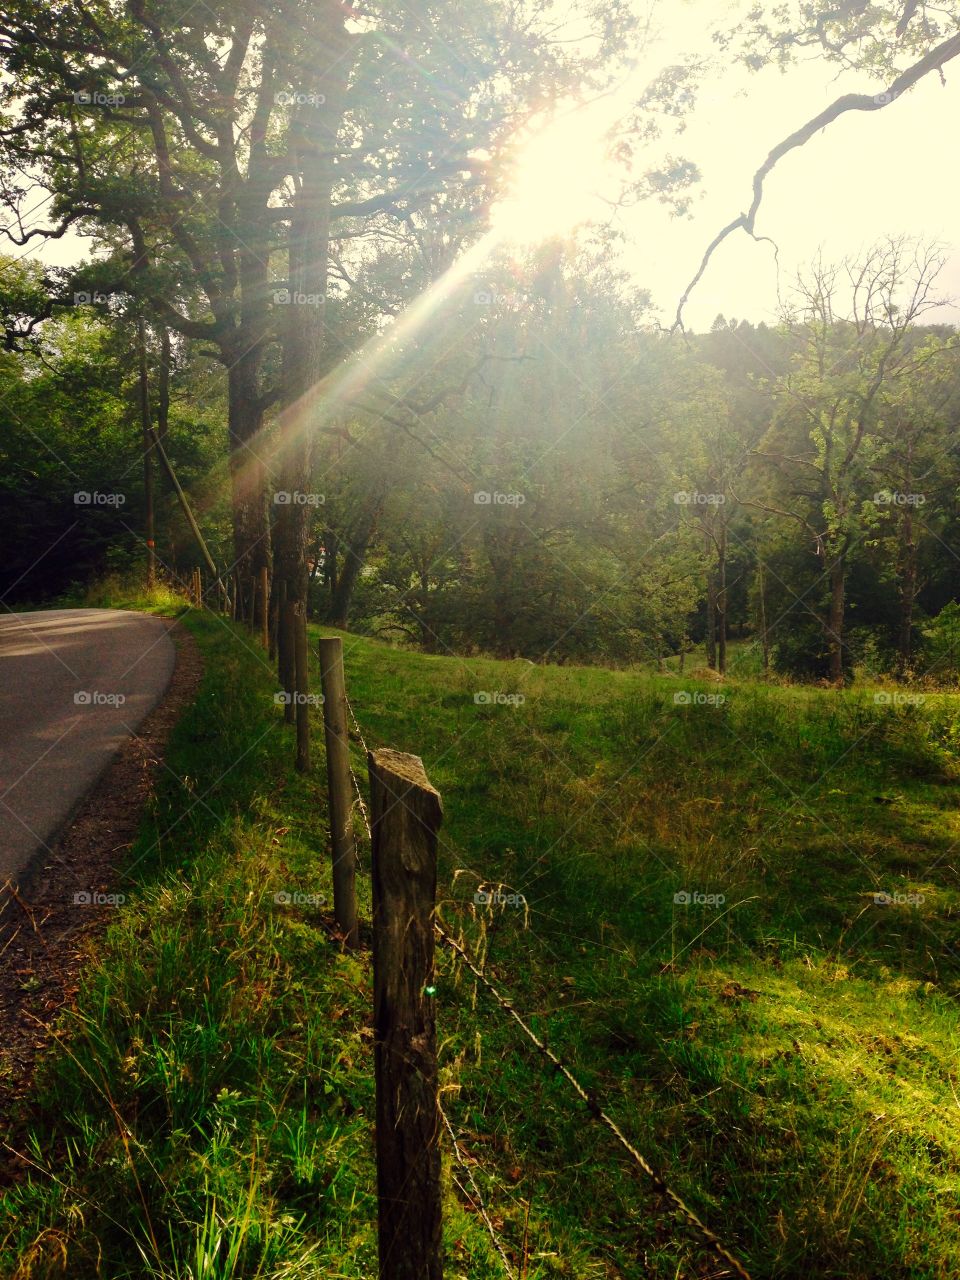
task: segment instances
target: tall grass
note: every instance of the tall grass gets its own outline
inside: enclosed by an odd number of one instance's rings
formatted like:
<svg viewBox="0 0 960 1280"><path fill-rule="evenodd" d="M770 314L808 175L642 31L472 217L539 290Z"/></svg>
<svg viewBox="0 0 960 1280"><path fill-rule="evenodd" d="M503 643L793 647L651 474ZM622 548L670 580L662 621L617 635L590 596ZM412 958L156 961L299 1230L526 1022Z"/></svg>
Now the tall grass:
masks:
<svg viewBox="0 0 960 1280"><path fill-rule="evenodd" d="M956 1113L958 955L956 699L944 694L916 706L877 703L872 696L600 670L421 656L345 635L347 688L368 742L417 752L444 798L439 912L649 1157L760 1276L932 1277L960 1276L955 1196L960 1160ZM129 902L92 950L85 984L40 1070L30 1111L7 1122L6 1143L20 1153L21 1180L3 1194L0 1274L21 1277L368 1277L376 1273L369 953L345 957L331 939L320 723L315 724L317 776L295 775L291 735L273 701L274 680L254 641L220 619L186 615L207 662L201 694L179 725L140 837L121 874ZM443 1100L505 1246L528 1279L715 1275L702 1251L472 979L442 952L437 997ZM448 1275L483 1280L503 1274L461 1173L448 1162L444 1169ZM523 695L508 703L475 702L479 691ZM277 903L277 892L303 892L306 906ZM354 767L363 782L363 746L353 741ZM360 875L361 912L368 920L367 877Z"/></svg>

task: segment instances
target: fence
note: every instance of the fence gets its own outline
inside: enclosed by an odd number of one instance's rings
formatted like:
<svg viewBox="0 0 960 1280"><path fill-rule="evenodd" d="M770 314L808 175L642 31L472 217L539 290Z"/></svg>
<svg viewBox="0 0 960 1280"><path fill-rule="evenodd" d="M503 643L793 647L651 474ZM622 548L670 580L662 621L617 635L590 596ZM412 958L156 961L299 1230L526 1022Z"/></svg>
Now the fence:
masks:
<svg viewBox="0 0 960 1280"><path fill-rule="evenodd" d="M335 638L321 641L321 669L325 674L323 710L328 749L332 739L339 764L328 769L334 880L337 885L338 863L349 859L352 874L356 859L352 835L348 844L337 828L358 806L370 841L373 909L374 1007L377 1101L376 1116L381 1280L431 1280L441 1276L439 1132L442 1125L450 1138L454 1157L466 1176L508 1278L515 1275L438 1097L434 1011L434 938L445 946L512 1020L548 1066L565 1079L593 1119L600 1123L669 1205L717 1259L743 1280L751 1280L745 1267L636 1148L569 1067L539 1038L515 1006L485 975L464 946L436 920L437 835L442 815L441 798L428 780L420 758L387 749L369 750L346 693L342 664L342 642ZM368 762L371 813L368 819L357 778L350 767L345 725L349 713ZM335 917L344 945L355 945L356 907L352 892L341 917L335 896Z"/></svg>
<svg viewBox="0 0 960 1280"><path fill-rule="evenodd" d="M728 1270L743 1280L751 1280L745 1267L631 1142L577 1075L534 1031L512 1001L491 982L464 945L444 928L436 916L437 838L442 819L442 802L419 757L384 748L370 751L346 693L340 638L321 638L319 650L329 806L335 918L339 943L348 948L360 946L355 886L358 862L353 819L359 812L371 849L379 1262L380 1280L443 1280L440 1137L445 1130L458 1168L471 1190L460 1190L475 1202L507 1277L518 1280L439 1098L435 1009L435 944L439 941L515 1024L546 1065L565 1080L590 1115L647 1178L665 1203ZM297 769L310 769L307 622L301 607L278 600L276 648L287 721L297 724ZM367 761L370 801L369 813L351 763L348 721L352 724ZM265 648L273 648L268 619L269 588L265 571L259 580L261 639ZM202 584L197 570L190 587L195 604L202 605ZM521 1248L525 1273L527 1240Z"/></svg>

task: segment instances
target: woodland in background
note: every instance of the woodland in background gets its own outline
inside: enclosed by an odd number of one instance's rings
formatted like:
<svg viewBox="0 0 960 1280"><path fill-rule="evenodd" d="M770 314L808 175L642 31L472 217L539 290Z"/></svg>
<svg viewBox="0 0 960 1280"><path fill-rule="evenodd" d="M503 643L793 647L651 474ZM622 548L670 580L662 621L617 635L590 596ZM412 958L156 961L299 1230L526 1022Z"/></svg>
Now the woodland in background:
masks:
<svg viewBox="0 0 960 1280"><path fill-rule="evenodd" d="M773 328L719 317L706 335L664 334L648 323L646 300L585 255L570 261L552 249L465 284L443 302L410 348L399 347L362 412L341 412L314 456L300 499L307 531L310 615L438 652L482 652L560 662L641 663L703 647L702 664L724 671L729 641L750 639L738 669L757 672L766 656L773 670L802 678L847 679L854 668L953 677L958 669L960 566L954 553L960 504L960 341L952 328L922 322L936 295L938 256L922 246L890 240L849 265L814 264L798 281L782 324ZM3 473L0 492L2 588L10 600L40 600L103 573L143 568L143 487L136 338L129 316L82 304L48 320L31 349L2 357ZM232 561L224 377L194 345L163 330L149 332L149 385L164 388L162 439L221 566ZM185 581L200 556L170 485L157 480L157 554L162 570ZM3 275L6 293L31 288L31 269L8 260ZM76 493L123 494L123 504L74 502ZM391 394L396 369L415 393ZM289 503L270 503L274 522Z"/></svg>
<svg viewBox="0 0 960 1280"><path fill-rule="evenodd" d="M658 660L703 644L708 665L725 670L729 640L755 640L749 661L799 676L844 681L857 664L914 675L954 670L956 334L929 322L940 264L937 248L894 237L850 263L815 262L795 285L777 328L718 318L709 334L697 335L659 330L642 289L614 269L621 244L608 227L520 252L494 242L469 273L459 265L486 237L497 200L510 188L512 140L550 104L590 99L629 79L643 26L632 5L567 5L561 25L550 5L364 5L348 11L334 0L254 0L201 4L9 0L0 6L0 193L15 254L0 265L4 349L0 366L0 589L8 603L46 599L103 571L137 566L185 578L200 554L157 459L165 452L197 510L218 574L237 583L238 616L257 621L261 570L269 570L274 619L283 600L299 612L436 650L611 663ZM960 54L959 10L953 1L940 7L807 4L736 12L714 40L724 61L754 70L811 56L889 86L887 93L844 94L781 143L756 171L753 204L718 234L704 260L734 231L753 233L767 172L845 111L879 112ZM636 102L608 141L622 172L621 205L654 199L683 215L700 177L695 162L675 152L706 66L690 54L637 87ZM34 251L77 232L91 249L73 268L43 266ZM157 493L155 565L145 553L152 490Z"/></svg>

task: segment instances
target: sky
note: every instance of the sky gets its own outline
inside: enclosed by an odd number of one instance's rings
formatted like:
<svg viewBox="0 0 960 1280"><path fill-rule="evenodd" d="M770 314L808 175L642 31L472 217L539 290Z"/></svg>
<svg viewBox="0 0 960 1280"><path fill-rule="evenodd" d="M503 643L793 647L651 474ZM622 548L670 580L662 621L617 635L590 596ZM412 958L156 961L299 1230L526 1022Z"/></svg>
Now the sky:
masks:
<svg viewBox="0 0 960 1280"><path fill-rule="evenodd" d="M949 258L937 287L941 296L960 298L960 171L955 148L960 131L960 65L946 65L944 86L934 73L879 112L849 112L781 160L767 179L755 232L771 237L779 248L781 288L786 292L799 267L811 262L820 247L828 261L851 256L887 234L906 234L940 242ZM638 283L650 288L662 322L672 321L676 305L714 235L751 203L753 175L772 147L846 91L880 93L886 86L860 74L837 77L837 67L811 61L782 73L772 67L754 75L737 67L715 76L674 151L696 162L702 173L689 218L673 218L664 207L648 202L623 216L620 225L631 241L624 260ZM686 326L698 331L708 328L717 314L767 323L777 316L777 273L773 248L738 232L723 242L684 312ZM715 0L687 0L671 7L657 51L669 63L671 51L690 51L686 33L705 28L718 9ZM950 304L927 318L960 324L960 309Z"/></svg>
<svg viewBox="0 0 960 1280"><path fill-rule="evenodd" d="M960 298L960 166L951 157L960 122L960 62L945 68L945 86L934 73L880 112L846 114L780 162L768 178L755 231L774 240L779 248L779 278L773 248L738 232L723 242L687 305L683 317L688 330L707 330L718 313L755 322L777 320L779 286L785 297L797 271L821 250L829 262L855 255L883 236L904 234L941 243L949 259L939 283L941 296ZM704 83L698 106L670 150L695 162L701 172L689 216L678 217L653 200L619 214L618 225L627 238L623 263L637 283L650 291L660 322L671 324L679 300L715 233L750 204L753 174L773 146L845 91L880 92L887 86L862 75L838 75L836 67L813 60L782 73L772 68L753 74L740 67L721 68ZM708 27L718 16L717 0L655 0L652 6L659 39L645 50L642 72L620 88L625 101L641 92L652 70L691 54L711 52ZM51 264L74 262L88 250L86 243L70 236L42 247L38 255ZM960 306L947 304L927 318L960 324ZM569 165L566 149L559 148L558 164ZM573 172L568 190L573 193L579 180Z"/></svg>

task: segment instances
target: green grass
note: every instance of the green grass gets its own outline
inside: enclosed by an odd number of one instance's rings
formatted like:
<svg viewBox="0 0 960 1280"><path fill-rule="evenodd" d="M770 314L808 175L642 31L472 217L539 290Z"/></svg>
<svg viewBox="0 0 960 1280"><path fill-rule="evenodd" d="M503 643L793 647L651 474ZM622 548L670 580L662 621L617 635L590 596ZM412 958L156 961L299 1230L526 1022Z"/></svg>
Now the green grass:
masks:
<svg viewBox="0 0 960 1280"><path fill-rule="evenodd" d="M872 691L829 692L626 672L417 655L344 634L347 689L368 743L417 752L444 798L440 883L441 915L655 1165L759 1277L960 1277L957 996L960 986L958 699L930 694L920 706L878 705ZM3 1199L0 1274L41 1277L370 1277L376 1273L369 956L343 957L329 938L327 908L277 906L279 890L331 896L325 835L322 734L317 722L313 778L291 772L292 738L271 698L275 685L254 640L216 618L185 614L207 661L201 696L178 726L154 800L124 878L130 900L100 944L64 1034L42 1063L33 1112L6 1137L32 1160L31 1176ZM715 1266L484 992L442 953L437 998L444 1099L496 1224L517 1259L529 1213L528 1280L670 1277L718 1274ZM503 1274L481 1222L456 1188L446 1159L447 1276L483 1280ZM477 905L476 890L500 886L527 904ZM679 891L723 896L720 905L674 902ZM522 695L524 702L476 703L477 691ZM369 919L368 877L360 875L361 911ZM171 600L138 600L138 607L170 608Z"/></svg>

